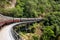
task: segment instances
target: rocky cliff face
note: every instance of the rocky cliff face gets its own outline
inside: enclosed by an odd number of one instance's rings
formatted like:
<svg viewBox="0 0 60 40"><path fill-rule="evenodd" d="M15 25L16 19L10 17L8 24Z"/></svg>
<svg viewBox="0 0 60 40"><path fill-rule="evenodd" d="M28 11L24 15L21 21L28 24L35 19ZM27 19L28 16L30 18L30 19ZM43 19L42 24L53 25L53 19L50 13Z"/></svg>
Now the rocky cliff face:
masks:
<svg viewBox="0 0 60 40"><path fill-rule="evenodd" d="M7 2L11 5L8 6L7 4L5 7L6 9L10 8L14 8L16 4L16 0L7 0Z"/></svg>
<svg viewBox="0 0 60 40"><path fill-rule="evenodd" d="M16 0L0 0L0 8L5 8L6 9L10 8L14 8L16 4Z"/></svg>

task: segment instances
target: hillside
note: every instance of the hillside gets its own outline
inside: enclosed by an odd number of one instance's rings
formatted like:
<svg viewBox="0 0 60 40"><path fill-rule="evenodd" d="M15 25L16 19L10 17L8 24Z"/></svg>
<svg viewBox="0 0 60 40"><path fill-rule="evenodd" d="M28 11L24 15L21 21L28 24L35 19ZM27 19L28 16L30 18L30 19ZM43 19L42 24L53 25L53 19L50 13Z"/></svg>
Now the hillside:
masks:
<svg viewBox="0 0 60 40"><path fill-rule="evenodd" d="M22 28L20 28L20 26L18 28L16 28L16 30L20 35L22 35L27 38L28 40L60 40L60 0L0 0L0 14L6 15L6 16L11 16L12 17L26 18L27 17L27 18L33 18L33 17L35 18L36 17L38 18L38 17L41 17L45 19L39 23L36 23L29 26L28 30L29 29L30 32L29 33L23 30L23 31L21 30L21 33L20 33L20 29L22 29L25 28L25 26L24 27L23 26L21 26ZM41 33L41 36L40 36L40 33ZM28 39L29 37L30 39ZM34 30L31 29L34 29ZM33 31L33 33L32 32ZM17 30L18 30L18 31ZM32 30L32 31L31 30ZM34 30L35 30L35 31Z"/></svg>

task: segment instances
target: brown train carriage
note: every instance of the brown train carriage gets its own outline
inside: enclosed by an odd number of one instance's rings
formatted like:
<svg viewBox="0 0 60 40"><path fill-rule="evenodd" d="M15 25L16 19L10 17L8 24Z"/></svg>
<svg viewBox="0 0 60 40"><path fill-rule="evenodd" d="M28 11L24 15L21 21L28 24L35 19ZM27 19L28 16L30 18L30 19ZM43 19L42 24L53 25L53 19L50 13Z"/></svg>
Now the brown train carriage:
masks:
<svg viewBox="0 0 60 40"><path fill-rule="evenodd" d="M20 22L20 19L11 19L9 20L5 20L0 22L0 29L4 26L12 23L19 22Z"/></svg>

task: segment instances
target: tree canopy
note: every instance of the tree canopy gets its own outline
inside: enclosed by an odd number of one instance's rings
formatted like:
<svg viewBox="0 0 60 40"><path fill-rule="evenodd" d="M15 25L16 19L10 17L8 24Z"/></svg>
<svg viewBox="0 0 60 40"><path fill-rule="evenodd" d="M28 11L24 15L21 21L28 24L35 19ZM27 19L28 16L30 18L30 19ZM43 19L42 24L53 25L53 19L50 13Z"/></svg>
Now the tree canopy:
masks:
<svg viewBox="0 0 60 40"><path fill-rule="evenodd" d="M0 0L0 14L1 14L14 17L24 18L28 17L26 18L30 18L35 17L33 18L38 17L36 18L40 17L44 18L43 22L40 22L39 27L40 28L42 26L41 30L42 29L43 30L43 34L41 38L41 40L56 40L57 36L60 35L60 0L15 0L16 2L16 4L14 4L16 6L12 8L8 8L6 10L6 6L9 7L11 5L11 1L13 1L12 3L15 1L13 0ZM38 28L36 27L37 28L33 27L37 25L36 24L31 27L30 25L30 27L31 29L28 28L29 30ZM35 40L36 37L36 40L38 40L39 36L37 39L37 36L33 35L34 40ZM16 28L17 30L20 28ZM39 40L40 40L40 39L39 38Z"/></svg>

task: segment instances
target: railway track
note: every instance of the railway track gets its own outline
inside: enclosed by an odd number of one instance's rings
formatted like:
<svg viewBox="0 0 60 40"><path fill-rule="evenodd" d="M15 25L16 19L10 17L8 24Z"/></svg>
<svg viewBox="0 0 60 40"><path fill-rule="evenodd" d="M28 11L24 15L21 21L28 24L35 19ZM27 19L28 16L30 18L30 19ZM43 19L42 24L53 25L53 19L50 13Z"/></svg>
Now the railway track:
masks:
<svg viewBox="0 0 60 40"><path fill-rule="evenodd" d="M0 14L0 29L1 27L0 32L0 40L23 40L20 38L18 38L17 34L13 32L13 27L15 27L15 26L27 23L27 24L30 23L40 21L43 19L41 18L16 18L4 16Z"/></svg>

